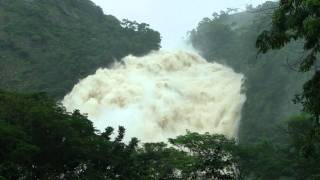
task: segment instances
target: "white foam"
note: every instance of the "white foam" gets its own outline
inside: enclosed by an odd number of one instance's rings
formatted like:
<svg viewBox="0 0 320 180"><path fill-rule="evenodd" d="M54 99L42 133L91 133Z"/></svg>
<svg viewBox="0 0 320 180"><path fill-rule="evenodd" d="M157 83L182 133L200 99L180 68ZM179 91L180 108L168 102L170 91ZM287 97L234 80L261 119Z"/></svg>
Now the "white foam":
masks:
<svg viewBox="0 0 320 180"><path fill-rule="evenodd" d="M103 131L105 127L110 126L117 128L120 124L126 128L126 138L136 137L145 142L164 141L168 138L177 136L185 133L186 129L197 132L202 133L206 132L223 134L231 138L236 138L238 126L241 116L241 110L246 98L241 90L244 78L242 74L235 73L232 69L216 63L209 63L204 59L195 53L180 51L170 52L158 51L143 57L128 56L118 63L109 69L98 69L95 74L89 76L78 83L68 95L67 94L62 102L70 112L77 108L83 113L87 113L89 117L97 128Z"/></svg>

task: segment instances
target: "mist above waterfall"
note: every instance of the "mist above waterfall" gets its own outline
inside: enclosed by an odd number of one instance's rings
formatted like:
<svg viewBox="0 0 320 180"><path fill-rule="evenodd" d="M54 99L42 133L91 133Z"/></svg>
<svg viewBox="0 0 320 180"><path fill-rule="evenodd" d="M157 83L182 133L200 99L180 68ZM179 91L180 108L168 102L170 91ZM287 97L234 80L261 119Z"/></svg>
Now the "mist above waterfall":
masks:
<svg viewBox="0 0 320 180"><path fill-rule="evenodd" d="M111 68L99 69L95 73L80 81L64 99L62 102L69 112L78 109L83 113L87 113L89 118L93 121L96 128L102 131L108 126L116 127L123 126L126 128L126 138L136 137L144 142L163 141L170 137L174 137L183 134L188 130L202 133L206 132L223 134L229 137L236 137L239 123L241 116L241 110L246 98L242 91L242 87L244 79L244 75L235 73L232 69L216 63L210 63L195 53L180 51L169 52L163 51L158 51L142 57L127 56L120 62L114 64Z"/></svg>

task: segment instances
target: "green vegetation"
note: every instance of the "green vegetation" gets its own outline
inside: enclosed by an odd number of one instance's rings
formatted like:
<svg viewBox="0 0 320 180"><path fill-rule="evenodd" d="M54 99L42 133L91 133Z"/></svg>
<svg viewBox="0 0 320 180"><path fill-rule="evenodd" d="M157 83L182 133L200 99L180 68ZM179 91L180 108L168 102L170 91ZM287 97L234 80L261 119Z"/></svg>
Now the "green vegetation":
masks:
<svg viewBox="0 0 320 180"><path fill-rule="evenodd" d="M238 148L238 157L240 157L239 167L244 179L256 179L267 180L272 179L295 180L306 179L308 180L319 179L320 175L320 165L319 161L320 149L320 142L313 142L311 147L306 146L306 144L309 140L310 130L312 130L313 121L311 115L302 114L291 118L283 123L282 129L285 133L282 138L287 141L278 142L267 139L262 139L258 142L253 144L241 144ZM314 152L312 154L310 150Z"/></svg>
<svg viewBox="0 0 320 180"><path fill-rule="evenodd" d="M304 39L304 44L303 48L305 51L299 65L299 69L301 72L314 71L310 68L315 67L315 72L313 78L304 84L303 93L295 99L303 105L305 111L311 114L315 119L317 124L320 125L320 74L320 68L317 61L317 56L320 51L320 39L319 35L320 31L320 15L319 11L320 7L320 2L316 0L306 0L284 1L282 0L273 15L272 27L271 30L263 31L258 37L256 45L260 52L265 53L272 49L281 49L291 41L295 41L299 39Z"/></svg>
<svg viewBox="0 0 320 180"><path fill-rule="evenodd" d="M213 18L205 18L196 29L191 32L190 37L191 43L209 59L224 63L245 74L247 78L246 85L246 91L248 99L245 105L240 130L240 145L236 148L240 159L238 164L242 179L282 179L286 180L297 179L320 179L320 164L319 158L320 152L319 109L320 105L319 96L319 70L317 66L317 62L319 47L319 1L299 0L287 1L283 0L278 3L268 2L256 8L249 8L246 12L234 14L223 12L219 15L215 14ZM238 22L239 16L251 21L251 24ZM308 81L313 74L310 67L315 66L314 76ZM300 115L292 117L295 113Z"/></svg>
<svg viewBox="0 0 320 180"><path fill-rule="evenodd" d="M254 9L250 8L245 12L233 14L226 12L220 14L216 14L211 18L206 18L201 21L196 29L190 32L190 40L194 47L205 57L210 61L216 61L227 65L246 76L245 88L247 100L244 106L240 127L240 142L244 143L251 142L256 142L263 137L273 139L277 141L282 140L283 133L279 129L279 122L299 112L302 107L293 103L294 96L302 91L302 86L309 76L308 74L302 74L293 70L295 61L299 59L302 45L300 41L292 43L282 50L278 51L272 51L265 55L261 55L257 56L258 50L254 47L259 34L270 27L272 11L278 4L272 2L268 2ZM236 21L241 18L241 21Z"/></svg>
<svg viewBox="0 0 320 180"><path fill-rule="evenodd" d="M97 68L103 67L107 67L115 61L129 54L140 55L146 54L151 50L157 50L160 46L160 34L152 29L145 23L140 24L126 20L121 22L111 15L104 15L101 9L88 0L45 0L0 0L0 7L0 85L1 89L12 90L22 92L47 92L48 94L57 98L61 98L82 78L94 73Z"/></svg>
<svg viewBox="0 0 320 180"><path fill-rule="evenodd" d="M283 127L286 132L287 143L275 143L268 140L264 140L252 145L236 145L235 141L227 139L221 135L200 134L190 132L169 140L169 146L165 143L148 143L138 146L138 139L133 138L127 143L122 142L125 132L124 127L119 127L118 134L115 138L109 137L114 133L112 128L106 128L104 132L100 132L94 129L91 122L77 111L68 114L63 107L44 94L19 94L0 91L0 179L121 179L242 179L277 179L281 178L288 179L317 179L320 175L320 143L312 143L314 155L307 157L302 149L306 149L305 142L308 138L309 132L312 127L312 118L308 115L303 115L291 118Z"/></svg>
<svg viewBox="0 0 320 180"><path fill-rule="evenodd" d="M189 132L165 142L139 144L137 137L124 144L125 129L120 126L114 138L114 129L110 127L101 132L94 128L91 121L78 111L68 113L62 105L56 102L56 98L61 98L79 79L93 72L96 68L110 65L113 61L130 53L140 55L159 48L160 38L159 33L149 28L147 24L134 22L127 20L119 21L112 16L103 14L101 9L88 0L27 0L0 0L0 22L5 22L0 24L0 87L7 90L31 92L42 91L47 93L17 93L0 89L0 179L133 179L250 179L312 180L320 178L320 96L320 72L317 62L320 45L319 11L320 5L319 0L282 0L278 3L268 2L256 8L249 7L246 12L234 14L223 12L200 22L198 27L190 33L190 41L207 59L226 64L247 76L246 91L248 98L244 108L239 143L219 135Z"/></svg>
<svg viewBox="0 0 320 180"><path fill-rule="evenodd" d="M91 121L77 111L68 114L61 105L56 105L55 101L43 94L19 94L4 92L0 92L0 179L116 179L186 179L196 177L219 179L235 179L237 171L233 167L235 160L232 155L236 142L227 139L220 135L198 134L189 132L185 135L170 140L171 146L167 147L166 143L146 143L141 148L137 146L138 141L135 137L127 144L122 142L125 131L123 127L119 127L118 135L113 139L109 137L113 132L113 128L108 128L103 132L99 132L93 128Z"/></svg>

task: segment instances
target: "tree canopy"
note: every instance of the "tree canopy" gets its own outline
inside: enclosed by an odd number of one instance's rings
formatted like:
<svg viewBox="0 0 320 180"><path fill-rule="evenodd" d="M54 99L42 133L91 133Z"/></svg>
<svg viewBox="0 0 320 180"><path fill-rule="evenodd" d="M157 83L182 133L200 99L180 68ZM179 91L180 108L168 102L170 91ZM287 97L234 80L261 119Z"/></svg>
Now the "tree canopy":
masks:
<svg viewBox="0 0 320 180"><path fill-rule="evenodd" d="M319 47L319 14L320 4L318 0L282 0L278 3L268 2L256 8L249 7L246 12L234 14L227 12L216 13L210 18L205 18L190 34L191 43L208 59L229 65L237 71L245 74L247 78L245 89L248 99L245 105L240 130L239 142L216 134L190 132L170 139L166 142L142 143L133 136L129 142L124 142L126 129L120 126L116 131L111 126L102 131L96 130L91 121L77 110L73 112L67 112L63 106L45 93L19 93L0 90L0 179L121 179L238 179L281 179L285 180L298 179L320 179L320 130L319 126L320 104L320 72L317 66ZM98 67L107 66L113 61L128 54L141 55L160 47L160 35L146 24L127 20L119 21L115 17L103 14L101 9L88 0L45 0L0 0L0 22L5 22L0 24L0 88L21 91L44 91L57 98L62 97L78 79L91 73ZM315 72L300 74L287 65L299 58L299 70L303 72L311 71L315 66ZM295 101L301 103L302 112L290 102L305 81L302 94L296 96ZM299 49L303 49L305 56L301 57ZM256 56L260 51L263 55ZM310 73L312 78L308 80ZM285 58L287 62L283 64Z"/></svg>
<svg viewBox="0 0 320 180"><path fill-rule="evenodd" d="M319 10L320 6L320 2L317 0L280 0L279 5L273 13L272 20L272 26L270 30L266 30L261 33L258 38L256 44L260 52L266 53L269 49L279 49L287 45L291 41L295 41L299 39L304 39L304 45L303 47L306 52L306 55L303 59L300 64L300 71L309 71L312 66L316 64L317 54L320 50L320 40L319 36L320 30L320 14Z"/></svg>
<svg viewBox="0 0 320 180"><path fill-rule="evenodd" d="M202 177L208 179L236 179L237 172L234 166L236 162L231 156L234 152L235 142L227 139L221 135L214 135L193 133L189 132L176 138L170 139L170 146L163 142L142 144L138 146L138 140L133 138L127 143L122 142L126 131L123 127L119 127L118 134L114 139L109 136L113 134L113 128L109 127L102 132L96 130L88 119L77 111L68 114L63 107L44 94L19 94L0 91L0 178L5 179L179 179L198 178Z"/></svg>
<svg viewBox="0 0 320 180"><path fill-rule="evenodd" d="M108 127L102 132L97 131L93 126L91 121L77 111L70 113L66 112L63 106L56 104L54 100L42 93L30 94L20 94L0 91L0 179L143 179L238 179L278 179L283 177L301 179L315 179L319 177L320 146L318 141L307 147L305 141L309 140L309 132L313 126L312 116L305 114L290 118L282 127L286 132L286 143L272 142L266 139L253 144L238 145L234 140L225 138L224 136L206 133L202 134L187 131L187 133L171 139L167 142L149 143L139 144L139 140L135 138L126 143L122 141L125 135L124 127L119 127L116 136L111 136L114 132L114 128ZM313 156L306 156L306 150L314 152Z"/></svg>
<svg viewBox="0 0 320 180"><path fill-rule="evenodd" d="M160 34L156 31L152 30L147 24L143 23L131 22L127 20L120 21L111 15L104 15L102 10L89 0L65 0L61 1L55 0L34 0L30 1L20 0L0 0L0 7L0 85L1 89L23 92L46 92L57 98L62 98L80 79L92 74L100 67L108 67L115 61L130 54L137 55L143 55L152 50L156 50L160 48ZM135 24L130 27L129 24Z"/></svg>
<svg viewBox="0 0 320 180"><path fill-rule="evenodd" d="M268 2L256 8L249 8L244 12L230 14L223 12L210 18L205 18L190 34L191 43L210 61L216 61L230 66L239 72L244 73L247 78L245 85L247 100L244 106L239 133L239 144L236 148L236 156L240 179L319 179L319 141L319 130L316 119L319 115L319 89L320 75L319 71L302 73L295 70L297 65L301 71L312 70L310 66L304 66L310 57L317 58L317 55L312 52L311 44L316 46L315 39L318 39L319 33L312 34L317 37L310 38L311 33L319 30L310 28L317 26L309 22L301 23L305 27L297 27L301 18L310 16L314 18L319 12L316 1L298 1L294 1ZM297 9L290 9L289 3ZM297 28L301 28L299 34ZM302 53L307 55L301 57ZM319 22L311 21L316 24ZM248 21L252 23L243 23ZM308 81L313 74L314 76Z"/></svg>
<svg viewBox="0 0 320 180"><path fill-rule="evenodd" d="M281 121L291 116L300 112L301 106L294 104L292 100L294 96L302 91L302 85L309 78L309 73L303 74L293 71L290 65L295 63L295 60L299 58L302 46L300 41L291 43L280 51L270 51L270 53L257 56L258 51L255 46L258 35L263 31L271 28L272 14L274 8L278 6L276 2L267 2L255 8L249 8L245 12L235 13L222 12L211 17L203 19L198 25L190 34L190 40L192 44L206 59L228 65L236 71L245 75L246 79L243 90L246 93L247 99L243 109L239 133L239 139L240 143L251 143L257 141L260 137L271 138L277 141L281 140L282 134L277 127Z"/></svg>
<svg viewBox="0 0 320 180"><path fill-rule="evenodd" d="M320 89L319 91L320 83L320 70L317 62L320 49L320 1L316 0L281 0L272 17L272 25L271 29L263 31L259 36L257 40L256 45L260 52L265 53L272 49L279 49L284 47L291 41L295 41L302 39L304 44L303 48L305 52L300 60L299 70L303 72L310 71L314 65L315 73L312 79L306 82L303 88L303 93L297 96L296 102L301 102L305 111L311 114L315 117L317 123L320 124L319 120L320 116Z"/></svg>

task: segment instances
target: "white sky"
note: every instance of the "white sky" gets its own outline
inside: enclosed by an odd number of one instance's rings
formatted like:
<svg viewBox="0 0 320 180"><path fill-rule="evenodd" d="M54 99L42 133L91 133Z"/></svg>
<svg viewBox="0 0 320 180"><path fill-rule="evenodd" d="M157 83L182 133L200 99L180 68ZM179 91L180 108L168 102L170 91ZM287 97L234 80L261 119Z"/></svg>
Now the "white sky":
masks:
<svg viewBox="0 0 320 180"><path fill-rule="evenodd" d="M219 12L228 8L237 8L244 9L249 4L256 6L266 1L267 0L91 0L103 9L105 14L110 14L115 16L120 20L125 18L131 20L135 20L141 23L142 22L149 24L154 29L160 32L162 37L162 47L165 49L173 49L181 47L183 43L183 39L189 31L196 27L199 21L200 21L205 17L210 17L215 12Z"/></svg>

